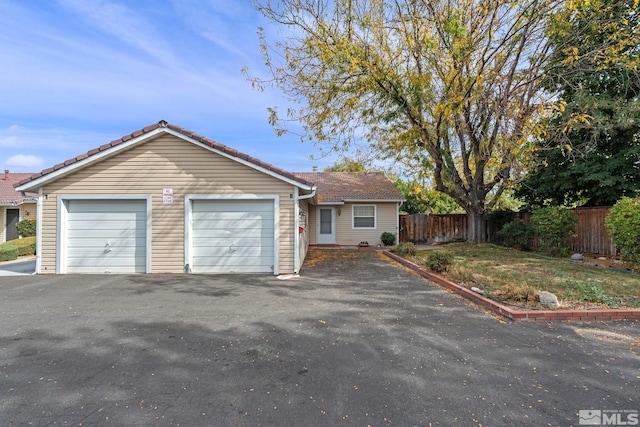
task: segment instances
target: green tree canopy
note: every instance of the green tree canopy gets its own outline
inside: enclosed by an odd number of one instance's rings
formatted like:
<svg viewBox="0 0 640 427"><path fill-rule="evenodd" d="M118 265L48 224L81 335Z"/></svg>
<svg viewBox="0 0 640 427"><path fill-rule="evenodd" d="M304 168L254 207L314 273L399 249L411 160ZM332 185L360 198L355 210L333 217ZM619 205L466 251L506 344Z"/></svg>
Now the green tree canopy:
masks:
<svg viewBox="0 0 640 427"><path fill-rule="evenodd" d="M325 172L362 172L367 171L363 163L356 160L345 159L341 162L335 163L333 165L329 166L324 169Z"/></svg>
<svg viewBox="0 0 640 427"><path fill-rule="evenodd" d="M560 92L563 108L550 119L547 137L535 143L536 155L531 158L529 173L522 181L516 194L532 205L612 205L623 196L633 196L640 186L640 76L638 69L640 54L638 43L639 21L638 0L625 0L616 2L595 0L583 3L571 14L564 11L553 17L553 45L565 47L549 65L549 73L544 83ZM600 49L604 51L599 57L592 57L591 52ZM614 50L616 55L606 55L606 49ZM559 127L568 127L567 131L560 132ZM565 42L568 37L572 38L572 44Z"/></svg>
<svg viewBox="0 0 640 427"><path fill-rule="evenodd" d="M540 117L552 103L541 81L555 52L564 52L564 46L549 44L549 17L564 7L575 10L574 2L559 0L324 0L258 0L258 8L267 19L285 28L283 37L272 40L262 30L262 54L271 75L265 79L252 79L256 86L270 84L280 89L297 107L289 109L284 117L272 108L270 121L281 132L285 132L287 120L295 120L302 124L306 137L317 143L329 143L333 148L348 147L364 139L391 160L417 166L416 177L430 176L437 190L450 196L469 216L469 242L485 240L483 214L495 205L512 180L512 175Z"/></svg>

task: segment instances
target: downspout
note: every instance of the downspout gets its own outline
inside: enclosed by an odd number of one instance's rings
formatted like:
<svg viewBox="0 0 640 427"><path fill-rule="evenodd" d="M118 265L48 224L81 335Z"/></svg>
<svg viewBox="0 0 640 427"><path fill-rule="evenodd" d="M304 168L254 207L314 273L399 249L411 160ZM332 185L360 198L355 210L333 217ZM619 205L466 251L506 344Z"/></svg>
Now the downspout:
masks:
<svg viewBox="0 0 640 427"><path fill-rule="evenodd" d="M299 205L299 201L308 199L314 197L316 193L316 189L315 185L311 190L310 194L299 196L299 188L295 187L294 226L294 274L299 274L300 268L303 260L300 260L300 252L299 229L300 225L299 220L300 209Z"/></svg>
<svg viewBox="0 0 640 427"><path fill-rule="evenodd" d="M401 207L404 203L404 201L402 201L397 204L396 221L397 222L396 227L397 232L396 241L398 245L400 242L400 231L399 216L399 212Z"/></svg>
<svg viewBox="0 0 640 427"><path fill-rule="evenodd" d="M42 242L43 238L42 233L43 202L43 187L40 187L36 207L36 265L35 274L41 274L42 260Z"/></svg>

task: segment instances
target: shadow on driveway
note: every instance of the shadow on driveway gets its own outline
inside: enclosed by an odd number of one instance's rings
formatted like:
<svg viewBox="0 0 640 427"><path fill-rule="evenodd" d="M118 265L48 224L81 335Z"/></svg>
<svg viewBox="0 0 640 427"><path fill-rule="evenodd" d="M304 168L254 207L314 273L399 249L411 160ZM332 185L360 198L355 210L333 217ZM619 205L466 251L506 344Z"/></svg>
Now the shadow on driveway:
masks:
<svg viewBox="0 0 640 427"><path fill-rule="evenodd" d="M260 275L25 276L0 279L0 425L172 425L310 425L430 425L577 425L580 409L639 410L637 322L619 322L575 324L507 323L482 311L465 300L434 285L376 253L353 251L312 251L300 278L283 281Z"/></svg>
<svg viewBox="0 0 640 427"><path fill-rule="evenodd" d="M36 265L36 259L30 259L28 260L22 260L8 262L4 262L0 263L0 276L30 275L35 273Z"/></svg>

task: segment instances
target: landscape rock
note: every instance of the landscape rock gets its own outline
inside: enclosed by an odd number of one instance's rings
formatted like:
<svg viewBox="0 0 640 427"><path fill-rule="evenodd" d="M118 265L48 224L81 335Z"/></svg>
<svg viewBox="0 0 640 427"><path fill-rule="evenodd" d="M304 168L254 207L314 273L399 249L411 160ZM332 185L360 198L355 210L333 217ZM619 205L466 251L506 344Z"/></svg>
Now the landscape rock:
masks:
<svg viewBox="0 0 640 427"><path fill-rule="evenodd" d="M575 262L582 262L584 261L584 257L583 255L579 253L576 253L571 256L571 260Z"/></svg>
<svg viewBox="0 0 640 427"><path fill-rule="evenodd" d="M470 288L473 292L483 295L484 293L484 291L476 287L472 287Z"/></svg>
<svg viewBox="0 0 640 427"><path fill-rule="evenodd" d="M557 308L559 307L559 303L558 299L556 295L550 292L546 291L539 291L536 295L540 303L550 308Z"/></svg>

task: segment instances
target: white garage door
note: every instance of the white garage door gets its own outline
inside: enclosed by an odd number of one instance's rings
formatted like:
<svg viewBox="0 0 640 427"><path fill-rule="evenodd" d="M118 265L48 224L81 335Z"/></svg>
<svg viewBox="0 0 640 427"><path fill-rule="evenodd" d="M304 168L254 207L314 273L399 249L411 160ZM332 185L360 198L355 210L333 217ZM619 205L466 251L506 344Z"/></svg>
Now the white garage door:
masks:
<svg viewBox="0 0 640 427"><path fill-rule="evenodd" d="M69 200L67 207L66 248L66 272L71 273L146 273L146 243L147 223L146 200Z"/></svg>
<svg viewBox="0 0 640 427"><path fill-rule="evenodd" d="M255 200L192 200L192 229L191 233L192 249L192 273L257 272L273 272L274 260L274 200Z"/></svg>

